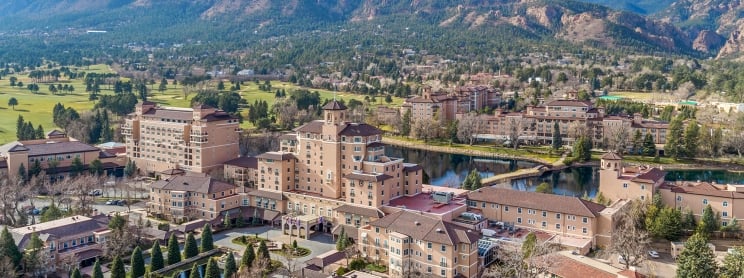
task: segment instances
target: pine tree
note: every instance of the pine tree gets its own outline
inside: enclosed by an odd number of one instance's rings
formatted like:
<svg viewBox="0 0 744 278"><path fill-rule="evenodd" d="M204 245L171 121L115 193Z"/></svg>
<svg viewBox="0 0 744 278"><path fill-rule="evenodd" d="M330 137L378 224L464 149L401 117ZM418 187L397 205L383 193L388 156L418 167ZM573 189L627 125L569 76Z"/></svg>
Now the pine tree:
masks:
<svg viewBox="0 0 744 278"><path fill-rule="evenodd" d="M560 133L560 127L558 121L555 121L553 128L552 142L552 146L553 150L559 150L563 145L562 137Z"/></svg>
<svg viewBox="0 0 744 278"><path fill-rule="evenodd" d="M726 278L735 278L744 277L744 247L739 246L734 248L732 252L727 253L724 259L723 264L720 270L721 277Z"/></svg>
<svg viewBox="0 0 744 278"><path fill-rule="evenodd" d="M214 249L211 227L209 224L205 224L202 230L201 241L201 245L199 250L201 253L209 251L213 249Z"/></svg>
<svg viewBox="0 0 744 278"><path fill-rule="evenodd" d="M70 278L82 278L79 268L75 268L71 275L70 274Z"/></svg>
<svg viewBox="0 0 744 278"><path fill-rule="evenodd" d="M709 204L704 208L699 225L700 229L707 234L708 234L719 229L719 222L716 214L713 210L710 204Z"/></svg>
<svg viewBox="0 0 744 278"><path fill-rule="evenodd" d="M476 190L482 187L482 183L481 179L480 174L477 169L472 169L469 175L471 178L470 190Z"/></svg>
<svg viewBox="0 0 744 278"><path fill-rule="evenodd" d="M175 234L171 234L170 238L169 238L167 250L168 250L167 255L167 264L170 265L177 263L181 261L181 256L177 239L176 238Z"/></svg>
<svg viewBox="0 0 744 278"><path fill-rule="evenodd" d="M639 129L636 129L632 142L632 150L631 150L633 154L638 154L642 152L642 146L644 142L644 139Z"/></svg>
<svg viewBox="0 0 744 278"><path fill-rule="evenodd" d="M18 177L19 177L21 182L25 183L26 182L28 177L26 168L25 167L23 163L21 163L18 169Z"/></svg>
<svg viewBox="0 0 744 278"><path fill-rule="evenodd" d="M702 233L696 233L690 237L684 245L684 248L677 259L677 264L678 268L676 272L676 276L679 277L712 278L717 277L717 265L713 251L707 246L707 238Z"/></svg>
<svg viewBox="0 0 744 278"><path fill-rule="evenodd" d="M10 258L11 261L16 268L16 269L20 269L21 261L23 257L11 234L6 225L0 235L0 257Z"/></svg>
<svg viewBox="0 0 744 278"><path fill-rule="evenodd" d="M93 273L92 278L102 278L104 277L103 274L101 267L100 261L101 260L97 259L94 265L93 269Z"/></svg>
<svg viewBox="0 0 744 278"><path fill-rule="evenodd" d="M223 278L231 278L237 271L236 261L232 252L229 252L227 259L226 257L225 267L223 275Z"/></svg>
<svg viewBox="0 0 744 278"><path fill-rule="evenodd" d="M199 273L198 264L193 264L193 265L190 272L189 278L201 278Z"/></svg>
<svg viewBox="0 0 744 278"><path fill-rule="evenodd" d="M346 236L344 227L342 227L338 238L336 242L336 250L338 251L342 251L346 249L345 243L346 245L346 240L347 236Z"/></svg>
<svg viewBox="0 0 744 278"><path fill-rule="evenodd" d="M411 127L412 116L410 110L406 110L402 118L400 130L401 135L405 136L409 136L410 135Z"/></svg>
<svg viewBox="0 0 744 278"><path fill-rule="evenodd" d="M120 257L117 254L114 259L112 264L111 271L111 278L126 278L126 275L124 265Z"/></svg>
<svg viewBox="0 0 744 278"><path fill-rule="evenodd" d="M647 133L644 138L642 152L644 156L654 156L657 152L655 143L651 134L652 133Z"/></svg>
<svg viewBox="0 0 744 278"><path fill-rule="evenodd" d="M259 258L266 259L270 259L270 254L267 246L265 240L261 240L258 251L257 257Z"/></svg>
<svg viewBox="0 0 744 278"><path fill-rule="evenodd" d="M684 228L690 230L694 230L697 226L697 222L694 217L692 210L688 209L687 209L683 218Z"/></svg>
<svg viewBox="0 0 744 278"><path fill-rule="evenodd" d="M680 117L676 117L669 123L668 134L664 150L666 154L676 160L677 159L684 155L683 144L684 142L682 121Z"/></svg>
<svg viewBox="0 0 744 278"><path fill-rule="evenodd" d="M35 139L44 139L45 137L45 133L43 127L40 125L38 125L36 131Z"/></svg>
<svg viewBox="0 0 744 278"><path fill-rule="evenodd" d="M158 240L155 240L151 249L150 255L151 255L150 271L156 271L162 269L164 266L164 260L160 245L159 244Z"/></svg>
<svg viewBox="0 0 744 278"><path fill-rule="evenodd" d="M209 259L206 268L204 276L204 278L220 278L221 273L219 268L213 257Z"/></svg>
<svg viewBox="0 0 744 278"><path fill-rule="evenodd" d="M241 258L241 262L240 267L251 267L255 258L256 257L254 248L253 248L252 244L248 244L245 249Z"/></svg>
<svg viewBox="0 0 744 278"><path fill-rule="evenodd" d="M231 220L229 215L229 211L228 211L224 213L226 214L225 215L223 220L223 224L225 229L230 229L232 226Z"/></svg>
<svg viewBox="0 0 744 278"><path fill-rule="evenodd" d="M183 259L188 259L197 256L199 253L198 246L197 248L197 243L193 235L193 233L189 232L186 239L184 246L183 253Z"/></svg>
<svg viewBox="0 0 744 278"><path fill-rule="evenodd" d="M140 277L144 275L145 273L145 264L142 252L139 246L137 246L133 251L130 259L131 273L130 277Z"/></svg>
<svg viewBox="0 0 744 278"><path fill-rule="evenodd" d="M685 130L684 135L684 153L686 157L693 158L697 155L699 142L700 130L696 120L692 119L688 124Z"/></svg>

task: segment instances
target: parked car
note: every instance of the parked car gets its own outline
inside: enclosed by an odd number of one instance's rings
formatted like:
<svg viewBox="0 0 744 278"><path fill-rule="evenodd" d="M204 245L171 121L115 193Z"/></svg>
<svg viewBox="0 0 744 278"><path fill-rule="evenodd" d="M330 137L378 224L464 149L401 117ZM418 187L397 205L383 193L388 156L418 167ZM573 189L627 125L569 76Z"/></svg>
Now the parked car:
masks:
<svg viewBox="0 0 744 278"><path fill-rule="evenodd" d="M118 200L109 200L105 202L105 205L116 205L117 201Z"/></svg>
<svg viewBox="0 0 744 278"><path fill-rule="evenodd" d="M116 204L116 205L123 206L127 205L127 204L126 200L118 200Z"/></svg>
<svg viewBox="0 0 744 278"><path fill-rule="evenodd" d="M652 258L658 258L660 257L658 252L654 250L650 250L649 252L648 250L648 256Z"/></svg>
<svg viewBox="0 0 744 278"><path fill-rule="evenodd" d="M89 192L90 197L91 196L98 196L102 195L102 190L98 189L95 189Z"/></svg>

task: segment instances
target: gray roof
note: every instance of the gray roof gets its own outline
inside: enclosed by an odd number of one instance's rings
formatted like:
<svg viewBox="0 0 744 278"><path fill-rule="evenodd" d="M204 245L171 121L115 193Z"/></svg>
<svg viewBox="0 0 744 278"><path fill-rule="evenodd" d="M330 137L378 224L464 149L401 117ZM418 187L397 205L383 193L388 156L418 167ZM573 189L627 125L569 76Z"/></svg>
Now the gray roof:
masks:
<svg viewBox="0 0 744 278"><path fill-rule="evenodd" d="M577 197L522 191L510 189L486 187L468 193L468 200L480 201L510 206L555 212L588 217L595 217L606 207Z"/></svg>
<svg viewBox="0 0 744 278"><path fill-rule="evenodd" d="M383 217L383 213L377 209L369 207L363 207L347 204L337 207L334 211L340 212L349 213L357 215L370 217L379 218Z"/></svg>
<svg viewBox="0 0 744 278"><path fill-rule="evenodd" d="M223 164L228 165L235 166L243 168L251 168L256 169L257 167L257 158L255 157L240 157L226 162Z"/></svg>
<svg viewBox="0 0 744 278"><path fill-rule="evenodd" d="M150 186L153 188L166 190L185 191L201 193L213 193L237 188L236 186L231 184L216 180L210 177L188 176L175 176L168 180L163 180L155 182Z"/></svg>
<svg viewBox="0 0 744 278"><path fill-rule="evenodd" d="M0 153L3 153L19 151L28 151L28 156L37 156L52 155L70 153L91 152L95 151L96 152L100 151L98 148L78 141L60 142L54 142L35 144L31 144L25 145L21 142L16 141L7 144L0 147Z"/></svg>
<svg viewBox="0 0 744 278"><path fill-rule="evenodd" d="M480 238L477 233L468 231L463 228L433 217L424 214L401 210L401 211L391 214L370 223L371 226L379 227L410 236L415 239L429 241L442 244L452 245L462 243L474 243Z"/></svg>
<svg viewBox="0 0 744 278"><path fill-rule="evenodd" d="M259 159L263 159L284 160L288 160L293 159L295 158L293 154L292 153L284 152L266 152L255 157Z"/></svg>
<svg viewBox="0 0 744 278"><path fill-rule="evenodd" d="M344 178L353 180L370 181L374 182L383 181L394 177L391 176L386 174L377 174L357 173L352 173L344 175Z"/></svg>
<svg viewBox="0 0 744 278"><path fill-rule="evenodd" d="M161 108L152 109L142 114L144 115L154 117L179 120L188 121L193 120L193 111Z"/></svg>
<svg viewBox="0 0 744 278"><path fill-rule="evenodd" d="M248 191L247 195L259 197L266 198L274 200L283 200L283 194L279 192L268 191L262 190L254 190L249 192Z"/></svg>
<svg viewBox="0 0 744 278"><path fill-rule="evenodd" d="M60 219L13 229L10 231L17 245L21 248L25 248L25 246L31 238L31 234L35 232L39 234L40 238L61 238L78 234L97 231L103 229L107 229L108 217L95 217L73 216Z"/></svg>
<svg viewBox="0 0 744 278"><path fill-rule="evenodd" d="M347 108L346 106L339 102L335 100L328 102L324 107L323 105L323 110L346 110Z"/></svg>

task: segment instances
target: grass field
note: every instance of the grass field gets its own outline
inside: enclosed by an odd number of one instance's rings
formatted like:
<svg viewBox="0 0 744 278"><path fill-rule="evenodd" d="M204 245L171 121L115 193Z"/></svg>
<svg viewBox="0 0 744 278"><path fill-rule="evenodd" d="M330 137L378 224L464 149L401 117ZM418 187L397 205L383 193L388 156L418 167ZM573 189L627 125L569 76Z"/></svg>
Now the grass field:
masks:
<svg viewBox="0 0 744 278"><path fill-rule="evenodd" d="M612 96L616 96L626 98L635 101L648 101L652 99L654 93L646 92L631 92L620 91L616 92L610 92L609 95Z"/></svg>
<svg viewBox="0 0 744 278"><path fill-rule="evenodd" d="M6 76L0 82L0 145L16 139L15 128L18 115L22 115L26 121L31 121L35 127L41 124L45 131L60 129L53 124L52 109L56 103L61 103L66 106L75 108L79 113L91 110L96 102L89 101L83 80L67 80L63 78L56 82L39 84L40 90L37 94L33 94L26 88L11 87L8 80L10 76ZM163 92L156 91L159 83L152 86L155 90L151 90L149 100L165 106L182 107L190 107L190 99L196 94L192 93L185 99L181 86L168 85L168 89ZM248 103L252 103L256 100L265 100L271 108L275 100L274 93L260 91L254 82L246 82L241 87L240 94ZM74 93L53 95L48 91L48 84L69 84L75 87ZM87 73L101 73L112 72L108 65L96 65L78 69ZM300 88L293 84L284 82L272 81L272 90L283 89L288 92ZM347 101L353 98L364 102L364 95L358 95L349 93L339 92L336 97ZM334 98L334 92L325 90L308 89L312 91L318 91L323 99L330 99ZM27 85L33 82L25 74L16 75L19 81ZM15 97L19 103L14 110L6 104L11 97ZM113 94L112 88L106 85L101 85L102 94ZM397 106L403 103L403 98L394 98L390 105ZM385 105L383 97L377 97L376 105ZM242 126L250 129L250 124L246 121ZM242 115L247 116L247 111L241 111ZM216 86L217 82L211 82Z"/></svg>

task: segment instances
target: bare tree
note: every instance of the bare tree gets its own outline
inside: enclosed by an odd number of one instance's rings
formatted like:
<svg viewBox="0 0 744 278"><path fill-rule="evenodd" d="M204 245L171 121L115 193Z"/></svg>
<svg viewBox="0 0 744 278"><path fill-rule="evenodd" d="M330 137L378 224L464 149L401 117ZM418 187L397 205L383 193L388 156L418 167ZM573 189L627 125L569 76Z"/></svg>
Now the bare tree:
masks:
<svg viewBox="0 0 744 278"><path fill-rule="evenodd" d="M744 153L744 134L738 133L740 134L730 134L727 138L725 143L727 147L728 147L736 151L740 159L742 156L743 151Z"/></svg>
<svg viewBox="0 0 744 278"><path fill-rule="evenodd" d="M473 145L478 134L482 133L485 126L485 119L475 113L468 113L463 116L457 123L457 138L462 142L466 142L470 145Z"/></svg>
<svg viewBox="0 0 744 278"><path fill-rule="evenodd" d="M295 101L288 99L280 99L282 100L277 100L273 107L274 114L277 116L277 124L281 127L285 129L289 129L293 128L295 123L297 120L299 110Z"/></svg>
<svg viewBox="0 0 744 278"><path fill-rule="evenodd" d="M502 245L498 250L497 256L500 262L492 264L484 273L482 277L492 278L503 277L526 278L540 277L550 269L554 264L554 254L550 254L558 249L546 242L538 243L536 242L534 248L530 249L530 254L525 253L526 250L516 245Z"/></svg>
<svg viewBox="0 0 744 278"><path fill-rule="evenodd" d="M17 277L18 275L17 270L13 262L9 257L3 256L4 257L0 257L0 273L2 273L8 277Z"/></svg>
<svg viewBox="0 0 744 278"><path fill-rule="evenodd" d="M252 267L241 267L236 274L236 278L246 278L263 277L266 270L270 268L271 264L271 260L258 256L254 259Z"/></svg>
<svg viewBox="0 0 744 278"><path fill-rule="evenodd" d="M515 150L518 149L520 141L520 137L525 129L525 122L524 118L520 117L508 117L506 121L506 133L509 141L510 141L512 146Z"/></svg>
<svg viewBox="0 0 744 278"><path fill-rule="evenodd" d="M643 226L646 205L639 201L631 201L621 208L613 217L613 223L614 227L612 236L613 240L610 249L611 252L619 254L623 258L626 269L633 265L637 265L646 260L646 252L650 243L649 234Z"/></svg>
<svg viewBox="0 0 744 278"><path fill-rule="evenodd" d="M25 212L21 211L20 203L29 197L29 187L21 184L19 180L15 178L11 178L7 176L0 177L0 210L2 213L4 223L11 226L23 226L27 224L20 220L28 221L26 217L17 217L21 215L26 216Z"/></svg>
<svg viewBox="0 0 744 278"><path fill-rule="evenodd" d="M691 81L688 81L678 86L678 89L673 92L673 95L676 101L679 101L686 100L690 97L694 95L696 89L694 85Z"/></svg>
<svg viewBox="0 0 744 278"><path fill-rule="evenodd" d="M591 138L590 133L590 131L586 124L582 123L578 121L573 121L575 122L570 123L568 127L568 135L570 139L571 137L574 141L581 137L584 137Z"/></svg>
<svg viewBox="0 0 744 278"><path fill-rule="evenodd" d="M604 140L603 140L606 144L608 150L613 150L618 152L623 153L628 145L631 136L629 127L622 122L618 125L605 126L603 132Z"/></svg>
<svg viewBox="0 0 744 278"><path fill-rule="evenodd" d="M412 130L414 134L417 139L421 139L427 141L436 137L438 133L439 127L439 122L431 118L426 118L422 119L418 119L414 121L412 126Z"/></svg>
<svg viewBox="0 0 744 278"><path fill-rule="evenodd" d="M103 184L106 178L85 174L87 175L81 175L72 180L73 190L71 191L77 198L77 210L80 214L87 215L91 215L93 211L91 206L94 202L94 197L89 193L99 184Z"/></svg>

